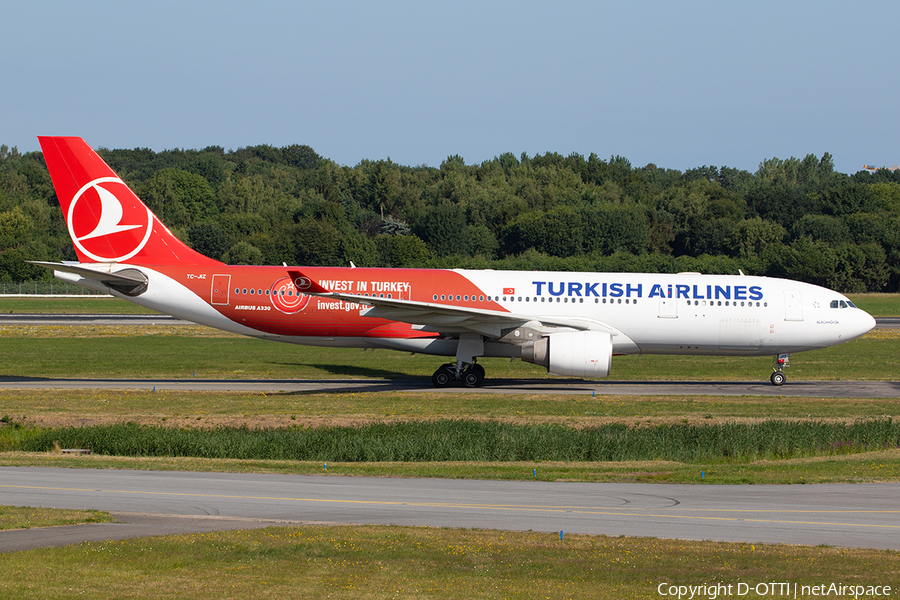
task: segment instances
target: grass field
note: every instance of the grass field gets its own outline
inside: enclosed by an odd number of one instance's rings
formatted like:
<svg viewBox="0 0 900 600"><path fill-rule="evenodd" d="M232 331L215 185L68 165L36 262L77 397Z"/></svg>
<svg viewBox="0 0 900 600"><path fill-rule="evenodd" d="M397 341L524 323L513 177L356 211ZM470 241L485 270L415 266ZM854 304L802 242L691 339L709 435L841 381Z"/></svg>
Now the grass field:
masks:
<svg viewBox="0 0 900 600"><path fill-rule="evenodd" d="M141 598L303 597L308 598L660 598L658 584L689 585L783 582L802 584L891 585L900 579L900 554L895 552L566 535L420 528L358 527L297 527L84 544L64 548L0 554L0 598L134 597ZM153 426L205 428L232 426L255 428L325 427L460 418L515 424L554 424L574 428L610 423L644 427L669 424L756 423L774 419L852 423L859 419L900 419L900 399L807 399L707 397L617 397L407 393L326 394L275 394L30 390L0 391L1 439L12 440L33 428L134 422ZM1 375L58 376L266 378L428 377L439 358L381 351L374 353L297 347L230 336L201 328L158 328L151 332L114 328L44 328L0 331ZM900 450L894 448L855 453L737 461L524 461L328 462L328 475L371 475L393 477L459 477L594 481L729 483L782 483L900 481ZM323 473L320 461L208 459L175 457L65 456L55 452L0 452L0 465ZM900 337L880 329L857 341L824 351L794 355L789 375L793 379L897 379ZM612 379L766 379L771 360L644 356L615 358ZM522 362L484 361L490 377L544 378L544 370ZM875 314L896 315L894 297L873 300ZM108 301L111 310L98 310L92 298L81 312L117 312L117 301ZM0 300L0 312L39 312L12 307Z"/></svg>
<svg viewBox="0 0 900 600"><path fill-rule="evenodd" d="M465 419L587 427L610 423L647 427L676 423L709 424L773 419L853 421L859 419L900 418L898 400L689 397L619 397L406 393L364 394L256 394L94 391L27 391L0 392L0 417L28 426L54 427L132 422L170 427L290 427L361 426L405 420ZM368 353L357 350L311 348L261 341L222 333L202 327L162 326L154 327L6 327L0 340L0 355L6 357L3 375L35 377L67 376L165 378L173 377L238 378L428 378L438 358L385 351ZM829 349L796 355L790 379L894 379L900 368L900 330L875 330L858 340ZM714 465L721 475L715 482L871 481L896 479L897 457L888 452L870 460L839 460L834 468L822 461L768 461L762 469L749 460ZM633 356L613 360L613 379L759 380L769 372L770 358ZM661 470L657 460L627 461L627 466L589 463L540 470L547 479L694 481L698 463L678 462L661 455L668 465ZM520 477L534 469L521 463L497 465L495 461L430 461L403 470L403 474L454 477ZM553 377L527 363L485 359L484 363L491 377L524 379ZM343 473L398 474L390 459L348 464ZM305 473L317 467L297 465ZM26 460L6 455L5 461ZM331 456L333 465L343 461Z"/></svg>
<svg viewBox="0 0 900 600"><path fill-rule="evenodd" d="M872 315L877 317L888 316L900 316L900 294L876 293L871 293L867 294L849 294L848 297L858 306Z"/></svg>
<svg viewBox="0 0 900 600"><path fill-rule="evenodd" d="M67 510L43 508L19 507L0 506L0 530L21 529L26 529L38 527L51 527L85 523L97 523L114 521L109 514L100 511L90 510Z"/></svg>
<svg viewBox="0 0 900 600"><path fill-rule="evenodd" d="M738 582L754 585L777 581L800 587L834 583L855 586L896 585L900 571L900 556L897 552L604 537L522 532L362 526L346 527L326 526L263 529L82 544L65 548L0 554L0 597L25 599L92 598L328 598L529 599L564 598L583 599L660 598L660 584L668 595L669 585L732 585L732 593L718 597L737 597Z"/></svg>
<svg viewBox="0 0 900 600"><path fill-rule="evenodd" d="M33 313L60 314L155 314L155 312L126 301L105 296L63 297L44 297L0 296L0 313L20 313L24 314Z"/></svg>
<svg viewBox="0 0 900 600"><path fill-rule="evenodd" d="M0 410L7 425L0 438L15 441L30 428L106 425L129 422L145 425L184 428L246 427L251 430L277 428L363 427L370 424L459 419L515 424L552 424L576 428L613 424L649 428L682 424L705 425L766 422L773 419L854 424L858 420L900 420L900 399L836 399L812 398L787 400L775 397L682 397L574 396L412 393L285 394L115 391L11 390L0 392ZM707 472L705 483L764 483L890 481L900 480L900 451L893 449L863 451L842 445L853 454L837 455L827 447L812 455L779 460L759 458L678 461L667 455L655 460L586 462L534 461L342 462L328 456L329 474L424 477L531 479L536 468L538 478L546 480L697 482L700 470ZM74 458L57 454L0 452L0 465L91 466L201 470L251 470L292 473L319 473L323 463L307 461L130 458L97 456Z"/></svg>
<svg viewBox="0 0 900 600"><path fill-rule="evenodd" d="M313 379L332 378L427 378L446 358L383 350L367 352L357 349L321 348L285 344L222 333L201 326L163 326L139 327L51 326L0 326L0 356L4 356L0 376L49 377L73 376L83 377L236 378ZM893 380L900 372L900 329L876 329L859 339L835 347L793 355L788 380ZM771 372L772 357L706 357L645 355L613 357L610 380L766 380ZM486 369L488 378L555 379L541 367L519 361L487 357L479 361Z"/></svg>

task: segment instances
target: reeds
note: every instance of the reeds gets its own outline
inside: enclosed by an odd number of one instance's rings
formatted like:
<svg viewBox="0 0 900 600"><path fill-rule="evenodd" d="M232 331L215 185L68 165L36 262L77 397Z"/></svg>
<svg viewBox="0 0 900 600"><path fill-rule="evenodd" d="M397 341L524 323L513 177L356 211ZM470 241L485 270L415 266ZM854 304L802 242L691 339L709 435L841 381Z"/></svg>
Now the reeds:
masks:
<svg viewBox="0 0 900 600"><path fill-rule="evenodd" d="M289 460L316 460L341 462L542 461L599 461L666 460L685 461L784 459L815 455L832 455L900 447L900 425L889 418L859 420L853 423L771 420L755 423L694 424L665 424L653 426L604 425L590 428L575 428L554 424L514 424L497 421L449 420L379 423L358 427L259 429L226 427L214 429L182 429L140 425L132 423L41 430L19 439L15 449L38 452L51 450L55 441L60 447L90 449L93 453L109 455Z"/></svg>

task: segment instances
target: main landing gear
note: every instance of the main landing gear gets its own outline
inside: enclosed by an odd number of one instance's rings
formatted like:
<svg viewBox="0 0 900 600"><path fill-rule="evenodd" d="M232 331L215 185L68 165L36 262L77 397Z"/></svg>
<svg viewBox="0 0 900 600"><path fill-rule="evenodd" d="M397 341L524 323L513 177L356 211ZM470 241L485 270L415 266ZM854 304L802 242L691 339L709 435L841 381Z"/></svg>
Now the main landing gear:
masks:
<svg viewBox="0 0 900 600"><path fill-rule="evenodd" d="M432 377L432 381L435 387L441 388L459 384L469 387L478 387L485 377L485 369L476 363L476 357L484 355L484 339L482 335L474 332L464 332L459 335L455 363L444 364L435 371Z"/></svg>
<svg viewBox="0 0 900 600"><path fill-rule="evenodd" d="M444 364L435 371L432 377L433 386L441 388L453 385L463 385L467 387L479 387L485 376L485 372L484 368L476 363L466 363L459 362Z"/></svg>
<svg viewBox="0 0 900 600"><path fill-rule="evenodd" d="M786 377L782 369L789 367L789 354L780 354L775 357L773 368L773 372L770 378L771 383L776 386L782 386L786 381Z"/></svg>

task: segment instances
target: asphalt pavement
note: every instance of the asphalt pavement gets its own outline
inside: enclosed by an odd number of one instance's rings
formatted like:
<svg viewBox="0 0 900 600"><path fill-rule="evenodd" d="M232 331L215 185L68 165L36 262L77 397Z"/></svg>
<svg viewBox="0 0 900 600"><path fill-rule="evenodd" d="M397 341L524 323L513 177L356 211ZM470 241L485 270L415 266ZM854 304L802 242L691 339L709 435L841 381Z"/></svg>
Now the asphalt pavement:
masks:
<svg viewBox="0 0 900 600"><path fill-rule="evenodd" d="M89 539L118 539L162 534L299 523L370 524L474 528L637 536L732 542L801 544L900 550L900 511L897 504L900 483L795 485L709 485L714 474L698 485L456 480L262 474L0 467L0 505L35 506L113 511L121 523L30 530L26 533L0 531L0 551L66 544Z"/></svg>
<svg viewBox="0 0 900 600"><path fill-rule="evenodd" d="M394 379L323 379L319 380L281 379L209 379L195 378L175 379L159 378L145 379L123 378L65 378L0 376L0 389L96 389L249 392L296 394L321 393L406 392L569 395L704 396L749 396L827 398L900 398L900 381L790 381L779 388L766 381L620 381L565 379L486 379L477 389L460 386L436 389L428 378Z"/></svg>

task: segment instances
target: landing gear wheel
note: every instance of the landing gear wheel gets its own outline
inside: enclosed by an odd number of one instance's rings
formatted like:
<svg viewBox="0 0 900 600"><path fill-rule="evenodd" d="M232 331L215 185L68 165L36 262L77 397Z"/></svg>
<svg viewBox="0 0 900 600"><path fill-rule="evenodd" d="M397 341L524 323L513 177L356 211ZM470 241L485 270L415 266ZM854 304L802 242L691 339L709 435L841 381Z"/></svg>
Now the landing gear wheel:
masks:
<svg viewBox="0 0 900 600"><path fill-rule="evenodd" d="M484 369L475 364L464 370L462 378L463 384L467 387L478 387L484 378Z"/></svg>
<svg viewBox="0 0 900 600"><path fill-rule="evenodd" d="M434 372L432 378L433 386L441 388L450 386L454 380L454 375L449 366L447 365L443 365Z"/></svg>
<svg viewBox="0 0 900 600"><path fill-rule="evenodd" d="M776 371L772 373L770 379L772 384L776 386L782 386L786 381L786 377L784 373L780 371Z"/></svg>

